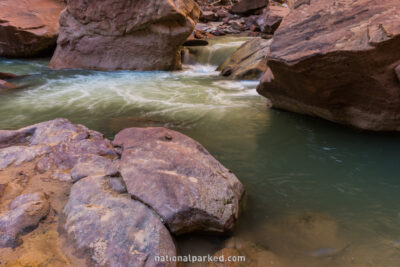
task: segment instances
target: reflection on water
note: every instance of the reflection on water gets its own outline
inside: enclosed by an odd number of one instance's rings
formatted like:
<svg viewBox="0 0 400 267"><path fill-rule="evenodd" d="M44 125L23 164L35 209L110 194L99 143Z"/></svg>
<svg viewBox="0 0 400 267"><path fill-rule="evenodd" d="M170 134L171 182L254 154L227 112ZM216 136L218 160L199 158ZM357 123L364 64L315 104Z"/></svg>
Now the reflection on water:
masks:
<svg viewBox="0 0 400 267"><path fill-rule="evenodd" d="M0 94L0 129L15 128L58 117L65 117L76 123L82 123L111 137L121 129L132 126L166 126L180 131L198 140L219 160L233 171L243 182L248 192L247 208L242 215L236 235L243 236L275 253L288 266L399 266L400 262L400 156L400 138L396 135L378 135L355 131L315 119L268 109L265 100L255 92L256 82L226 80L219 77L212 57L199 65L185 66L183 71L169 73L165 72L100 72L76 70L53 71L46 68L47 60L22 61L0 60L0 71L33 75L16 81L23 89ZM208 253L215 251L218 241L205 238L202 242L193 237L181 237L181 253ZM305 224L303 214L310 216L311 224ZM230 54L222 49L218 54ZM241 45L234 42L232 46Z"/></svg>

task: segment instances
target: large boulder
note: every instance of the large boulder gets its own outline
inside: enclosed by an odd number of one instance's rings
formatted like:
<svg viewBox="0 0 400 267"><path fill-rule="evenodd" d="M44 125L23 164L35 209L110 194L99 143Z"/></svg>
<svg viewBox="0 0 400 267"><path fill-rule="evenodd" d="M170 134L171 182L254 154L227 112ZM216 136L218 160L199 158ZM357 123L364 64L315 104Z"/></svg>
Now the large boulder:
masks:
<svg viewBox="0 0 400 267"><path fill-rule="evenodd" d="M40 123L17 130L0 130L0 257L7 266L36 266L46 262L53 266L163 266L174 267L177 263L167 260L177 254L171 233L178 234L199 231L224 233L230 231L238 217L239 202L243 194L243 186L233 173L220 164L198 143L186 136L164 128L132 128L121 131L112 143L100 134L81 125L75 125L64 118ZM59 230L60 240L57 234L51 238L46 235Z"/></svg>
<svg viewBox="0 0 400 267"><path fill-rule="evenodd" d="M207 152L205 148L195 141L177 132L163 128L128 128L117 134L112 144L122 147L122 154L120 166L120 172L129 193L133 198L141 200L156 211L165 222L172 233L181 234L193 231L226 232L231 231L239 214L239 202L244 192L242 184L231 171L226 168Z"/></svg>
<svg viewBox="0 0 400 267"><path fill-rule="evenodd" d="M327 0L314 0L291 11L276 32L270 50L268 65L272 72L266 72L258 88L258 92L270 99L274 107L319 117L335 122L354 126L363 129L382 131L400 131L400 84L396 77L395 69L400 63L400 2L396 0L351 0L347 1Z"/></svg>
<svg viewBox="0 0 400 267"><path fill-rule="evenodd" d="M239 2L232 6L231 13L235 14L244 15L250 15L256 13L258 13L264 8L268 5L269 0L240 0Z"/></svg>
<svg viewBox="0 0 400 267"><path fill-rule="evenodd" d="M6 0L2 0L0 4L0 56L9 57L29 57L42 55L55 49L58 32L58 21L60 12L64 9L65 5L64 1L60 0L28 0L24 1Z"/></svg>
<svg viewBox="0 0 400 267"><path fill-rule="evenodd" d="M261 77L267 69L267 61L266 57L269 46L272 40L267 40L260 38L255 38L251 40L246 42L221 65L217 69L221 71L221 75L227 77L234 79L243 79L247 80L256 79L260 79Z"/></svg>
<svg viewBox="0 0 400 267"><path fill-rule="evenodd" d="M64 209L66 216L66 222L65 227L71 239L75 241L75 246L77 251L87 250L90 254L90 260L97 266L143 266L152 267L159 266L172 267L176 266L176 262L158 262L156 257L176 257L176 249L172 238L156 213L141 202L132 199L127 195L121 195L115 192L108 186L107 179L116 179L97 176L91 176L81 180L72 186L69 200Z"/></svg>
<svg viewBox="0 0 400 267"><path fill-rule="evenodd" d="M133 1L123 0L116 2L112 0L103 0L100 6L96 1L76 0L69 0L67 7L60 17L60 35L58 39L58 46L50 64L54 68L81 68L107 70L127 69L132 70L173 70L181 68L180 48L192 32L201 12L199 6L192 0L141 0Z"/></svg>

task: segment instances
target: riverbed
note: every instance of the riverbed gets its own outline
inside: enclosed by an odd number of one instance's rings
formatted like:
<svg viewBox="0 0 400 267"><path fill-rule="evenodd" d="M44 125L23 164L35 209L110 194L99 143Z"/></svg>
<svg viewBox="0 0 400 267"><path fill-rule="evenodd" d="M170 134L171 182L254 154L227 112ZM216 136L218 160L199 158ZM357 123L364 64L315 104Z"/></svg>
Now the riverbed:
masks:
<svg viewBox="0 0 400 267"><path fill-rule="evenodd" d="M30 75L15 81L21 88L0 93L0 129L15 129L43 121L63 117L103 133L110 139L120 130L128 127L163 126L182 132L203 144L216 158L233 171L244 184L247 192L247 202L234 235L244 237L273 252L289 266L400 266L400 137L395 134L375 134L358 131L313 118L276 110L268 108L266 99L256 93L257 81L233 81L221 78L215 68L247 38L222 38L211 42L210 47L202 48L187 62L182 71L170 72L134 72L130 71L102 72L83 70L52 70L47 67L49 59L16 60L0 59L0 72L10 72L20 75ZM321 223L320 236L324 240L318 249L302 248L300 240L303 236L287 236L295 216L315 218L335 223ZM182 253L214 253L224 239L184 237L178 239Z"/></svg>

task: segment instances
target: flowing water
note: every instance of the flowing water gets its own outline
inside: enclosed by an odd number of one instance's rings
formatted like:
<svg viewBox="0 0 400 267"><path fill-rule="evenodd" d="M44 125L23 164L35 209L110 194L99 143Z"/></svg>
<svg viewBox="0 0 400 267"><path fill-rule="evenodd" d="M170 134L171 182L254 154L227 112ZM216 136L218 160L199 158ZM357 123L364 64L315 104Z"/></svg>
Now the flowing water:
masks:
<svg viewBox="0 0 400 267"><path fill-rule="evenodd" d="M245 236L254 242L273 251L288 266L400 266L400 137L396 135L382 135L360 132L316 119L270 109L266 105L267 101L256 93L257 81L232 81L221 78L215 70L216 65L220 63L242 43L244 39L221 38L211 43L210 47L196 48L190 60L198 64L186 65L182 71L172 72L100 72L81 70L50 70L47 66L49 59L37 60L12 60L0 59L0 71L31 75L16 81L20 89L0 93L0 129L13 129L58 117L65 117L76 123L80 123L103 133L110 138L121 129L133 126L165 126L187 134L201 143L219 160L234 172L244 184L247 191L247 205L242 215L235 235ZM179 239L181 253L208 253L216 250L219 243L210 237L199 239L185 237Z"/></svg>

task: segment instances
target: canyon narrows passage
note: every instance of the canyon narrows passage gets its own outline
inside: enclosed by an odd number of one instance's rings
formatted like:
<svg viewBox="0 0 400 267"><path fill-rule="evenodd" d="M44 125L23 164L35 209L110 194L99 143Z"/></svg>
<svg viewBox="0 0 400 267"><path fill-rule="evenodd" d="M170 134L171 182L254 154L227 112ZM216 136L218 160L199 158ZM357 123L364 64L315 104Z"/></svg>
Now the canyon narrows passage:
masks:
<svg viewBox="0 0 400 267"><path fill-rule="evenodd" d="M233 171L243 183L248 195L247 204L235 233L236 236L248 236L254 242L266 247L289 263L302 262L311 266L338 266L327 260L335 256L334 262L342 266L351 266L351 257L363 266L394 266L399 263L400 230L399 159L400 143L395 135L377 135L353 130L316 119L269 109L265 98L258 95L256 91L257 81L234 81L221 78L215 68L220 64L248 38L231 37L212 40L209 46L198 48L193 65L185 64L182 71L168 72L132 72L128 71L102 72L83 70L52 70L48 68L49 59L21 60L0 59L0 72L10 72L20 75L30 74L16 81L20 89L2 92L0 99L0 129L15 129L59 117L65 118L105 134L110 139L123 128L145 126L162 126L182 132L203 144L218 160ZM282 244L286 227L290 227L290 218L299 214L312 219L328 216L339 225L332 242L321 245L321 250L302 250L300 243L301 235L286 237L291 242ZM182 244L181 253L201 252L205 254L215 252L215 242L205 237L203 241L180 238L178 243ZM322 232L330 234L334 225L321 223Z"/></svg>

